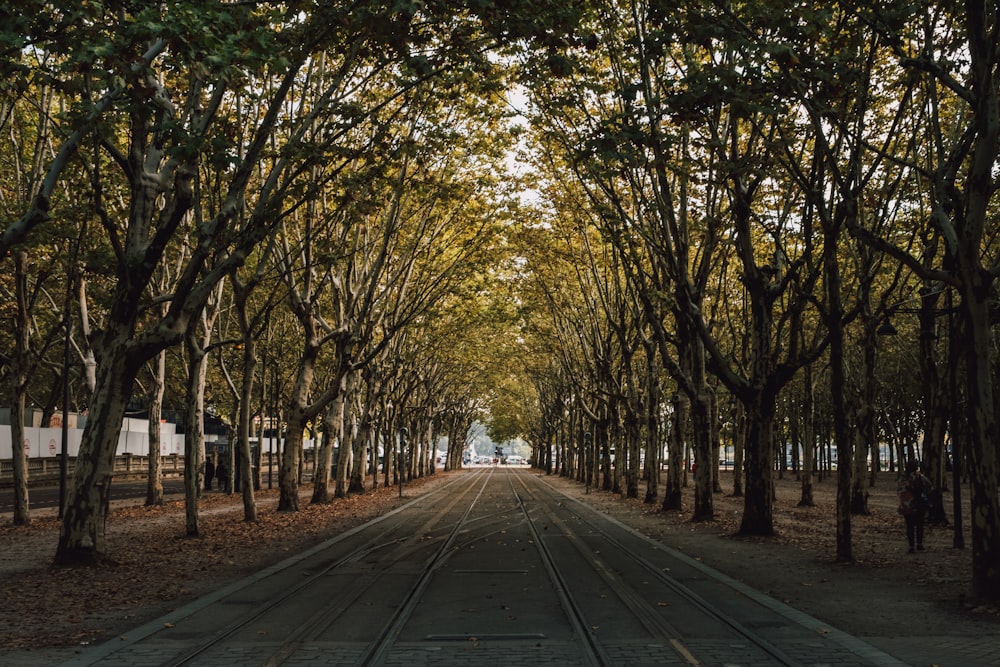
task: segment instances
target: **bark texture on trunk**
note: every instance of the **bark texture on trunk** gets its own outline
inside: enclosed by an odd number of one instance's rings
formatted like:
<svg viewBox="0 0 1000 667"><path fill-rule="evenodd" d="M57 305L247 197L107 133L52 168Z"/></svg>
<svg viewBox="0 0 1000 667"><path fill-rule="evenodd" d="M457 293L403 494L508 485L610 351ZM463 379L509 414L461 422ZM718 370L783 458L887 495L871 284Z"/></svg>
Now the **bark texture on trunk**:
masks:
<svg viewBox="0 0 1000 667"><path fill-rule="evenodd" d="M257 482L250 444L252 398L254 389L254 370L256 366L256 355L255 344L252 337L247 337L244 344L243 363L243 378L240 388L240 402L237 416L236 453L239 459L239 486L242 498L245 522L255 522L257 518L257 510L255 500L255 486ZM258 450L263 443L258 438Z"/></svg>
<svg viewBox="0 0 1000 667"><path fill-rule="evenodd" d="M679 393L673 396L673 420L668 441L668 463L667 476L662 510L681 510L683 506L683 500L684 452L685 434L688 428L690 413L690 400L685 396Z"/></svg>
<svg viewBox="0 0 1000 667"><path fill-rule="evenodd" d="M84 430L68 496L55 557L56 564L69 565L100 563L108 559L105 527L114 462L119 436L136 371L127 361L123 346L108 346L107 355L98 369L98 382Z"/></svg>
<svg viewBox="0 0 1000 667"><path fill-rule="evenodd" d="M775 404L773 395L760 391L752 393L752 399L747 407L747 437L745 445L746 469L746 486L744 500L744 511L739 531L740 535L772 536L774 532L773 525L773 507L774 485L773 477L775 444L774 429Z"/></svg>
<svg viewBox="0 0 1000 667"><path fill-rule="evenodd" d="M331 502L333 496L330 491L331 471L333 464L333 453L335 444L339 442L338 428L336 422L336 400L329 409L324 422L322 437L315 450L315 469L313 477L313 491L310 502L314 504L323 504Z"/></svg>
<svg viewBox="0 0 1000 667"><path fill-rule="evenodd" d="M29 305L28 280L25 266L27 262L27 253L23 248L13 251L16 312L14 323L14 348L12 355L9 380L13 387L13 400L11 420L12 449L13 503L13 525L24 526L30 524L31 519L30 514L27 443L25 438L26 396L29 372L30 353L31 309Z"/></svg>
<svg viewBox="0 0 1000 667"><path fill-rule="evenodd" d="M997 449L1000 439L990 371L992 367L992 337L989 322L989 302L985 298L982 303L969 305L967 312L969 319L966 369L969 386L968 416L973 444L968 450L971 503L971 543L973 558L972 580L974 593L983 598L993 600L1000 599L1000 484L1000 454Z"/></svg>
<svg viewBox="0 0 1000 667"><path fill-rule="evenodd" d="M802 469L800 475L801 492L798 507L810 507L815 506L813 484L814 476L813 471L815 464L815 445L816 441L815 432L814 387L811 365L806 365L804 375L802 409Z"/></svg>
<svg viewBox="0 0 1000 667"><path fill-rule="evenodd" d="M335 498L343 498L347 496L348 484L353 456L353 442L346 437L346 421L356 382L354 373L347 372L339 380L340 391L338 397L334 399L332 410L335 414L335 420L336 432L339 443L334 494Z"/></svg>
<svg viewBox="0 0 1000 667"><path fill-rule="evenodd" d="M695 440L694 445L696 469L695 474L695 504L692 521L710 521L714 520L712 440L711 409L711 396L703 385L701 393L692 401L692 424Z"/></svg>
<svg viewBox="0 0 1000 667"><path fill-rule="evenodd" d="M28 463L29 458L26 449L27 445L25 437L25 416L26 404L24 390L15 390L14 404L11 414L13 493L13 510L12 523L17 526L25 526L30 524L30 518Z"/></svg>
<svg viewBox="0 0 1000 667"><path fill-rule="evenodd" d="M299 479L298 475L303 445L302 440L305 429L311 415L307 411L310 392L312 388L318 352L316 338L311 329L307 326L307 334L294 385L288 403L285 440L279 463L279 511L298 511L299 507L298 491L299 487ZM313 320L307 318L302 320L305 325L312 325ZM329 460L326 464L328 477Z"/></svg>
<svg viewBox="0 0 1000 667"><path fill-rule="evenodd" d="M295 512L299 510L299 497L298 492L299 486L298 473L303 443L302 439L307 420L300 406L292 404L289 409L284 445L280 458L279 481L279 496L278 511L289 512Z"/></svg>
<svg viewBox="0 0 1000 667"><path fill-rule="evenodd" d="M153 361L153 369L151 380L149 411L148 419L149 427L149 451L147 471L147 487L145 505L150 507L164 504L162 476L162 447L160 423L162 412L162 405L165 387L166 355L165 351L161 351Z"/></svg>

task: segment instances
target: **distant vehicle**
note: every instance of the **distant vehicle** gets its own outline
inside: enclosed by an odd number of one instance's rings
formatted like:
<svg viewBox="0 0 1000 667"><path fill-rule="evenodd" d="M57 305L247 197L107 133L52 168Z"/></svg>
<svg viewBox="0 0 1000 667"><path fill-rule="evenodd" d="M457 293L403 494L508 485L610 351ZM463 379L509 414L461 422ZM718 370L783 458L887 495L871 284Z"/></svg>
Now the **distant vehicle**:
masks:
<svg viewBox="0 0 1000 667"><path fill-rule="evenodd" d="M506 463L509 465L522 465L526 464L526 460L524 457L517 455L511 455L506 457Z"/></svg>

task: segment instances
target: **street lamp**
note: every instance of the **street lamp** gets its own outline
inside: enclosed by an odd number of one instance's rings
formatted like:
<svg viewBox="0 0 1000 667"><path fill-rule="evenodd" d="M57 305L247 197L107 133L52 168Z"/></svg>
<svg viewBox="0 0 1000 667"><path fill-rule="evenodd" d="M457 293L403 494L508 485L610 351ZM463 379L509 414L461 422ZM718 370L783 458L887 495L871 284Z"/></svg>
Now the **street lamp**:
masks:
<svg viewBox="0 0 1000 667"><path fill-rule="evenodd" d="M881 324L877 329L876 333L881 336L892 336L897 335L898 331L892 323L890 314L886 314Z"/></svg>

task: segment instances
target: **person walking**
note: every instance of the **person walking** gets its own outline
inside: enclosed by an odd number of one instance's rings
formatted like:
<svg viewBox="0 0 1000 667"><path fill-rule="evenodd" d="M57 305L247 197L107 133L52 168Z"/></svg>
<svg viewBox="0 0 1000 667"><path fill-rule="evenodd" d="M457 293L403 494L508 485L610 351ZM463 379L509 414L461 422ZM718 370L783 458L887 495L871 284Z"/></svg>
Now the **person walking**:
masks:
<svg viewBox="0 0 1000 667"><path fill-rule="evenodd" d="M899 503L899 513L904 517L909 553L914 553L915 549L923 552L925 517L932 487L929 479L923 475L920 469L919 461L911 460L907 463L905 473L900 477L898 489Z"/></svg>
<svg viewBox="0 0 1000 667"><path fill-rule="evenodd" d="M211 456L207 456L205 464L205 470L204 487L206 491L212 491L212 485L216 472L215 465Z"/></svg>
<svg viewBox="0 0 1000 667"><path fill-rule="evenodd" d="M221 458L216 468L216 476L219 482L219 487L220 491L228 492L228 471L224 463Z"/></svg>

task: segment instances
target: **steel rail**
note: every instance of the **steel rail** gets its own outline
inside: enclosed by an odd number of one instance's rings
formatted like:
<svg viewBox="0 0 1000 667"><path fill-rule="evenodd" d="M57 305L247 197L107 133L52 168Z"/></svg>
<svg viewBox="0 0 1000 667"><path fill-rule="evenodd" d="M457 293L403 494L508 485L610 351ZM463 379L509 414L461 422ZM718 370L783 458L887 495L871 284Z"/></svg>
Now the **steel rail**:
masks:
<svg viewBox="0 0 1000 667"><path fill-rule="evenodd" d="M537 528L513 482L514 475L508 472L508 479L519 508L524 516L535 544L551 581L554 586L562 606L575 634L582 639L583 658L588 666L597 666L602 667L614 664L593 632L591 632L582 609L573 596L571 587L563 576ZM523 484L523 480L518 479Z"/></svg>
<svg viewBox="0 0 1000 667"><path fill-rule="evenodd" d="M414 612L435 571L449 559L449 553L460 532L467 524L469 515L486 488L492 474L492 467L476 496L453 527L448 536L430 559L426 562L418 579L407 593L402 603L391 616L356 664L360 667L383 664L387 653L394 645L401 631Z"/></svg>
<svg viewBox="0 0 1000 667"><path fill-rule="evenodd" d="M664 573L661 568L627 547L610 533L593 521L584 518L584 514L603 516L599 511L578 500L560 492L544 481L538 480L549 488L553 494L571 501L578 506L583 508L587 511L578 515L579 519L598 532L606 543L616 548L627 557L653 576L671 590L710 617L722 622L783 666L788 667L800 667L802 663L790 656L780 648L745 626L731 615L724 612L689 587L679 582L675 578Z"/></svg>
<svg viewBox="0 0 1000 667"><path fill-rule="evenodd" d="M397 545L410 538L406 537L379 543L376 536L349 553L310 574L298 583L285 590L278 596L228 624L180 655L162 663L160 667L178 667L189 664L225 640L264 616L318 580L346 564L379 550ZM469 483L470 479L457 478L395 510L392 514L403 508L438 496L454 485L463 482ZM386 514L339 535L334 541L339 542L375 522L384 520L391 515ZM267 664L272 665L282 664L290 655L283 643L274 654L276 661L269 659ZM291 640L285 643L297 643L303 633L296 632ZM306 626L315 627L312 623L307 622ZM324 610L314 615L326 614ZM482 475L476 475L473 481Z"/></svg>

